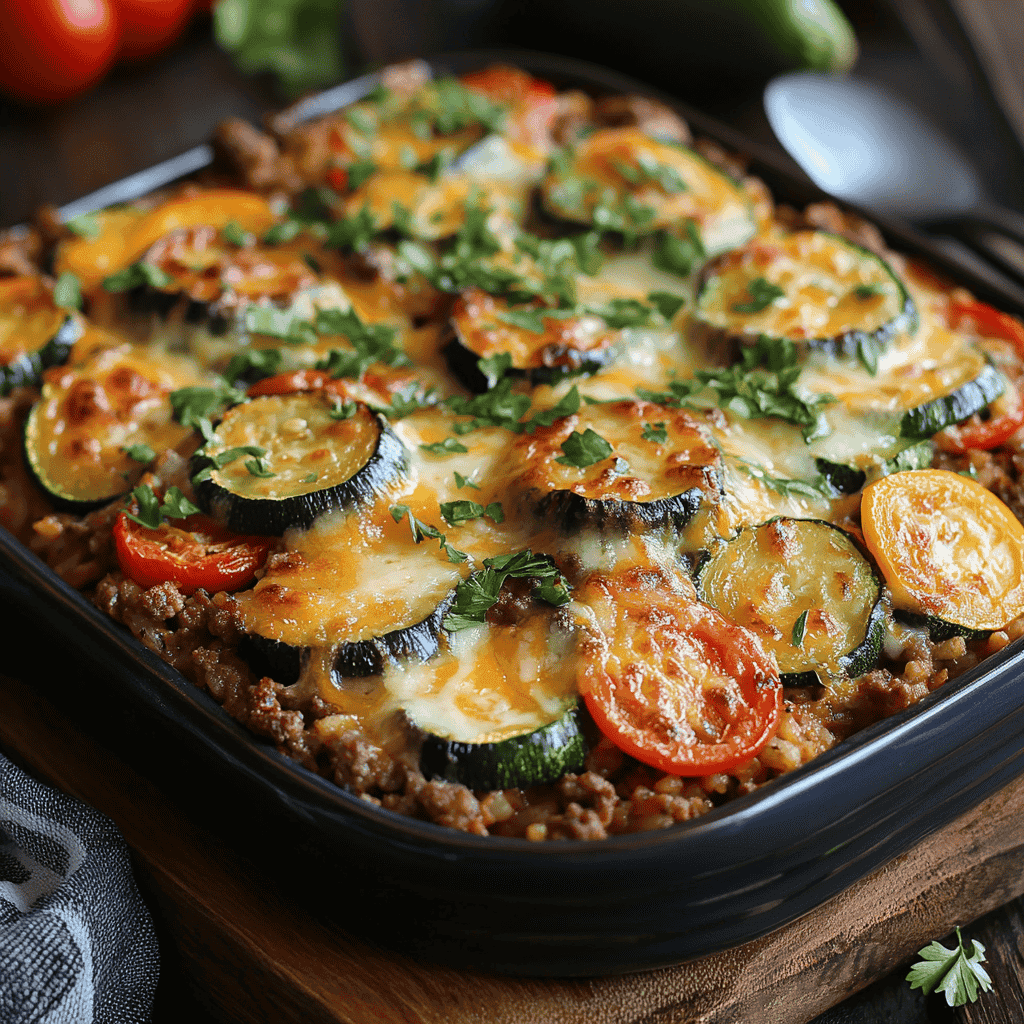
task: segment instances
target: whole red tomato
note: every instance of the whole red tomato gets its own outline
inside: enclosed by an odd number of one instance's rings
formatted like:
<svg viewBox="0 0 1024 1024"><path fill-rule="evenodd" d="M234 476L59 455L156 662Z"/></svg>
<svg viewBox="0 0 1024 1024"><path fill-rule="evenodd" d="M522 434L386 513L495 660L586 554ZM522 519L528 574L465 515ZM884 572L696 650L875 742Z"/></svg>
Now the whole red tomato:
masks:
<svg viewBox="0 0 1024 1024"><path fill-rule="evenodd" d="M184 30L196 6L193 0L114 0L121 28L121 36L118 51L119 58L134 60L149 57L168 47Z"/></svg>
<svg viewBox="0 0 1024 1024"><path fill-rule="evenodd" d="M0 0L0 88L22 100L34 103L52 103L75 95L99 80L114 61L120 32L117 13L110 0Z"/></svg>

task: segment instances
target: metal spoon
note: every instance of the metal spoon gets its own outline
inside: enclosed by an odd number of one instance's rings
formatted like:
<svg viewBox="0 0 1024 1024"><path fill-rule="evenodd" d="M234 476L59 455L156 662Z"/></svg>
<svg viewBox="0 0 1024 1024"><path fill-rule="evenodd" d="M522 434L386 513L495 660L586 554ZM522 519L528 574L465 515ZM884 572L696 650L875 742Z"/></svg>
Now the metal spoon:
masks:
<svg viewBox="0 0 1024 1024"><path fill-rule="evenodd" d="M863 80L799 71L776 78L765 88L764 105L770 124L781 144L819 187L837 197L878 212L912 220L928 228L953 235L1016 278L1024 282L1024 216L987 200L975 169L957 148L907 103L880 86Z"/></svg>

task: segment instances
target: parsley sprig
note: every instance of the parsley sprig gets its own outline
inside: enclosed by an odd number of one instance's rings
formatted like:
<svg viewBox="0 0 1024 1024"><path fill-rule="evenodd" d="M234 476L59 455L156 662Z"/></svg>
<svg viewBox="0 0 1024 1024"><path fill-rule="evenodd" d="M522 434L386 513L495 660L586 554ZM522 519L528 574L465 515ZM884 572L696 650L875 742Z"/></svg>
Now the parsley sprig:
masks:
<svg viewBox="0 0 1024 1024"><path fill-rule="evenodd" d="M535 578L537 582L532 593L532 597L558 607L570 601L568 582L548 555L535 555L529 550L484 559L484 569L475 573L456 587L454 603L442 623L445 629L453 632L480 624L485 621L487 611L497 602L500 590L508 578Z"/></svg>
<svg viewBox="0 0 1024 1024"><path fill-rule="evenodd" d="M416 518L409 507L403 503L390 507L390 512L396 523L400 523L402 519L407 517L414 543L419 544L425 539L435 539L439 541L440 547L451 563L460 563L467 560L468 555L456 549L447 543L446 537L435 527Z"/></svg>
<svg viewBox="0 0 1024 1024"><path fill-rule="evenodd" d="M174 519L182 519L201 511L176 487L172 486L167 489L162 501L155 493L151 485L146 484L135 487L131 493L138 509L138 514L126 511L126 517L147 529L156 530L165 518Z"/></svg>
<svg viewBox="0 0 1024 1024"><path fill-rule="evenodd" d="M906 978L912 990L919 987L926 993L943 992L949 1007L960 1006L978 999L979 991L990 991L992 987L991 978L981 965L985 960L985 947L976 940L964 940L959 927L956 931L957 946L951 950L935 940L917 953L923 958L912 966Z"/></svg>

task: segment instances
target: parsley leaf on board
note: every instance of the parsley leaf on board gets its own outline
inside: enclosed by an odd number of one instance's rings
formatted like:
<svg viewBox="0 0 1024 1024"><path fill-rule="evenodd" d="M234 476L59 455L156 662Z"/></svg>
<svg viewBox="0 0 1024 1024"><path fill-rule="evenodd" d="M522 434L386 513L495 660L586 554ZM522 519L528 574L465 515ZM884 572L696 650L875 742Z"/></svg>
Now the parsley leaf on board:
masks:
<svg viewBox="0 0 1024 1024"><path fill-rule="evenodd" d="M990 991L992 987L991 978L981 965L985 960L985 947L975 939L965 941L958 926L956 932L957 946L951 950L935 940L917 953L924 959L914 964L906 977L911 989L920 988L927 994L934 992L943 992L948 1006L953 1007L976 1001L980 992Z"/></svg>
<svg viewBox="0 0 1024 1024"><path fill-rule="evenodd" d="M758 277L751 280L747 286L747 292L751 300L747 302L734 303L731 308L734 312L753 314L761 312L769 306L775 299L783 297L785 293L784 289L762 277Z"/></svg>

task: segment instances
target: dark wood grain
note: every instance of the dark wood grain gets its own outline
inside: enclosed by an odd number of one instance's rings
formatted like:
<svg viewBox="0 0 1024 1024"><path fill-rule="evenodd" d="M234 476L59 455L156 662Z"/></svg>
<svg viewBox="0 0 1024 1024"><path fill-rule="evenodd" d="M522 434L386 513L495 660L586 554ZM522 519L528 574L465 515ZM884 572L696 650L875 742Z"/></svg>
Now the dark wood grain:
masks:
<svg viewBox="0 0 1024 1024"><path fill-rule="evenodd" d="M958 1024L1003 1024L1024 1022L1024 986L1021 981L1024 974L1024 904L1018 899L963 928L962 934L983 944L986 950L985 967L994 983L992 991L982 994L976 1002L956 1009Z"/></svg>

